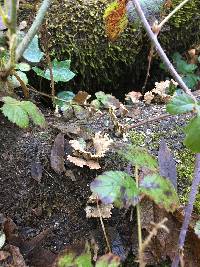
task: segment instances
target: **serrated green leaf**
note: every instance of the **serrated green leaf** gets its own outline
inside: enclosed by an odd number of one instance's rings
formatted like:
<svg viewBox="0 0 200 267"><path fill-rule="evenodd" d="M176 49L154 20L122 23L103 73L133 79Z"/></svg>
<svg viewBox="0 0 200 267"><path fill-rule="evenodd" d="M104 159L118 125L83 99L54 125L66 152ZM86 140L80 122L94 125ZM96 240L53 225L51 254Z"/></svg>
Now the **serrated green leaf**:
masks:
<svg viewBox="0 0 200 267"><path fill-rule="evenodd" d="M27 111L24 111L20 105L20 102L18 101L13 101L15 100L14 98L12 102L11 99L13 98L9 97L3 97L3 101L5 102L1 109L4 115L5 116L12 122L19 126L19 127L24 128L28 127L29 123L29 118L26 112Z"/></svg>
<svg viewBox="0 0 200 267"><path fill-rule="evenodd" d="M154 175L149 175L144 177L140 183L139 187L140 187L141 192L142 192L149 197L158 205L164 208L168 211L172 212L176 210L177 209L179 205L179 201L178 196L172 184L168 179L157 174L152 174Z"/></svg>
<svg viewBox="0 0 200 267"><path fill-rule="evenodd" d="M15 69L17 69L23 72L23 71L27 72L25 71L30 71L31 68L30 65L24 62L22 62L18 64L17 63Z"/></svg>
<svg viewBox="0 0 200 267"><path fill-rule="evenodd" d="M138 203L139 199L139 191L136 186L135 182L132 177L127 174L127 173L120 171L108 171L96 177L96 179L91 183L90 187L92 192L96 193L103 203L108 204L114 203L116 207L128 207L131 205L135 205Z"/></svg>
<svg viewBox="0 0 200 267"><path fill-rule="evenodd" d="M92 262L91 256L91 252L88 244L86 242L85 248L81 249L72 249L64 251L58 258L57 262L58 262L56 266L61 267L73 267L71 266L78 267L92 267L92 265L91 260Z"/></svg>
<svg viewBox="0 0 200 267"><path fill-rule="evenodd" d="M21 105L22 107L27 113L34 123L36 125L41 126L39 127L44 127L46 123L45 124L45 119L43 115L36 105L29 101L21 101Z"/></svg>
<svg viewBox="0 0 200 267"><path fill-rule="evenodd" d="M8 79L11 84L11 85L13 88L17 88L21 86L20 83L14 75L13 75L8 78ZM23 81L25 85L28 84L28 79L25 73L21 71L16 71L16 75L20 77L19 78Z"/></svg>
<svg viewBox="0 0 200 267"><path fill-rule="evenodd" d="M194 229L195 233L198 237L199 239L200 237L200 220L196 222Z"/></svg>
<svg viewBox="0 0 200 267"><path fill-rule="evenodd" d="M4 245L6 240L6 236L5 236L4 232L0 231L0 250Z"/></svg>
<svg viewBox="0 0 200 267"><path fill-rule="evenodd" d="M62 82L67 82L72 79L74 78L75 74L69 69L70 65L70 60L63 61L59 61L56 59L54 59L52 63L52 69L54 81L57 82L61 81ZM45 71L44 71L37 67L33 67L32 69L37 73L37 75L41 76L49 80L51 80L50 74L50 70L48 69Z"/></svg>
<svg viewBox="0 0 200 267"><path fill-rule="evenodd" d="M11 122L16 123L19 127L24 128L28 127L29 125L29 117L32 119L35 124L40 126L41 127L45 126L45 121L44 117L38 108L32 102L28 101L19 101L11 97L4 97L1 99L5 102L1 109L3 113Z"/></svg>
<svg viewBox="0 0 200 267"><path fill-rule="evenodd" d="M109 254L106 254L100 257L97 261L95 265L95 267L118 267L120 264L120 257L115 255L111 253L107 253Z"/></svg>
<svg viewBox="0 0 200 267"><path fill-rule="evenodd" d="M72 99L76 96L75 95L73 92L69 91L61 91L63 92L59 92L57 95L57 96L59 99L60 100L56 99L55 100L55 104L59 106L60 107L62 107L66 105L68 101L69 102L73 100Z"/></svg>
<svg viewBox="0 0 200 267"><path fill-rule="evenodd" d="M139 167L145 167L153 171L157 170L158 166L158 164L155 158L147 152L144 148L138 147L132 146L134 145L128 145L124 150L120 151L119 150L119 154L123 156L126 160L130 162L135 166L137 165Z"/></svg>
<svg viewBox="0 0 200 267"><path fill-rule="evenodd" d="M193 110L195 106L195 103L193 99L187 94L183 92L180 94L175 94L171 101L167 104L166 109L170 114L181 114L189 112Z"/></svg>
<svg viewBox="0 0 200 267"><path fill-rule="evenodd" d="M190 121L186 127L185 130L186 136L184 140L184 143L188 149L189 148L192 152L197 153L199 153L200 151L200 116L197 116L190 120Z"/></svg>
<svg viewBox="0 0 200 267"><path fill-rule="evenodd" d="M42 58L44 54L40 49L39 46L38 41L38 37L36 34L26 50L25 51L23 55L24 58L28 61L34 63L39 63Z"/></svg>

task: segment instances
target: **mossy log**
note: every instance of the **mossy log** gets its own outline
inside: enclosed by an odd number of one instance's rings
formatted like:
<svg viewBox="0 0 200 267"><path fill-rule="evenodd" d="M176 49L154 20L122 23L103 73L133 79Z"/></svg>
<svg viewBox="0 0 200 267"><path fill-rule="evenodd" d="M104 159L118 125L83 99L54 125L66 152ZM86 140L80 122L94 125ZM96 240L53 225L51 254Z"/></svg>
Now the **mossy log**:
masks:
<svg viewBox="0 0 200 267"><path fill-rule="evenodd" d="M104 11L108 3L112 2L112 0L95 0L91 1L81 0L54 0L47 16L47 26L50 33L50 38L48 43L50 55L59 59L72 59L71 69L77 73L75 80L76 88L92 92L103 90L116 94L116 90L138 89L133 87L136 83L139 87L143 81L147 67L147 60L150 44L143 29L130 22L127 28L115 42L110 42L105 33L103 18ZM200 0L194 0L189 2L170 20L161 33L159 38L169 56L176 51L180 52L185 51L190 47L200 42ZM172 0L173 5L172 9L183 0ZM165 13L169 13L168 9Z"/></svg>

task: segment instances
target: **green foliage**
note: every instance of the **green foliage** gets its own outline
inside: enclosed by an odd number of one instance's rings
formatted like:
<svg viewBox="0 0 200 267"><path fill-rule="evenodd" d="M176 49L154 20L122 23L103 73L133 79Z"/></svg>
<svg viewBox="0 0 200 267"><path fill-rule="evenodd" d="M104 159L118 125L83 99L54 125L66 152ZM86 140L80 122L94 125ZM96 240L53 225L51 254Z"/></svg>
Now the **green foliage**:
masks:
<svg viewBox="0 0 200 267"><path fill-rule="evenodd" d="M58 59L54 59L52 63L52 70L54 81L57 82L61 81L62 82L67 82L72 79L74 78L75 74L71 71L69 70L71 61L70 60L60 61L56 60ZM46 79L51 80L50 74L50 70L48 68L46 71L42 70L41 69L37 67L33 67L32 69L40 76Z"/></svg>
<svg viewBox="0 0 200 267"><path fill-rule="evenodd" d="M23 55L24 58L28 61L33 63L37 63L41 61L41 60L44 55L44 53L40 50L38 42L38 37L36 34L26 50L25 51Z"/></svg>
<svg viewBox="0 0 200 267"><path fill-rule="evenodd" d="M184 143L188 149L189 148L192 152L197 153L199 153L200 151L200 117L199 115L195 117L189 122L190 123L186 126L185 130L186 136L184 140Z"/></svg>
<svg viewBox="0 0 200 267"><path fill-rule="evenodd" d="M175 211L178 206L179 202L177 194L174 188L169 179L163 177L157 174L152 174L154 175L148 175L143 178L140 184L140 188L143 193L149 197L158 205L165 208L166 211Z"/></svg>
<svg viewBox="0 0 200 267"><path fill-rule="evenodd" d="M86 242L85 248L81 251L72 250L72 249L65 252L60 255L58 261L57 266L60 267L72 267L70 266L79 267L92 267L91 258L91 253L89 245Z"/></svg>
<svg viewBox="0 0 200 267"><path fill-rule="evenodd" d="M179 204L179 200L176 192L173 186L170 181L166 178L161 177L157 172L157 163L154 158L149 155L145 150L138 148L133 147L133 149L129 145L126 159L127 159L136 166L141 168L144 167L148 169L148 172L154 172L150 175L145 175L143 179L139 182L139 187L137 187L135 182L131 176L124 172L120 171L110 171L106 172L99 176L92 182L90 187L92 192L98 195L101 201L106 204L110 204L112 203L117 207L128 207L131 205L135 205L139 202L143 195L147 196L160 206L164 208L168 211L173 211L177 208ZM131 156L131 151L133 153Z"/></svg>
<svg viewBox="0 0 200 267"><path fill-rule="evenodd" d="M45 127L45 119L41 112L40 111L36 106L36 105L29 101L19 101L11 97L7 96L8 97L4 97L1 99L5 102L1 109L3 113L11 122L15 123L20 127L25 128L29 126L29 119L31 118L34 123L35 124L41 127Z"/></svg>
<svg viewBox="0 0 200 267"><path fill-rule="evenodd" d="M75 95L73 92L69 91L61 91L63 92L59 92L57 95L57 98L59 98L59 99L55 99L55 104L61 108L67 104L68 103L70 103L74 97Z"/></svg>
<svg viewBox="0 0 200 267"><path fill-rule="evenodd" d="M173 61L177 69L178 73L179 73L183 76L182 77L183 80L190 89L195 89L195 88L197 85L198 81L200 81L200 77L197 73L196 75L197 65L193 64L188 64L187 61L185 61L179 53L175 53L172 58L173 58Z"/></svg>
<svg viewBox="0 0 200 267"><path fill-rule="evenodd" d="M173 115L180 114L181 114L189 112L195 109L195 103L193 99L187 94L183 92L181 94L175 93L175 94L170 102L167 104L166 109L170 114L175 114Z"/></svg>
<svg viewBox="0 0 200 267"><path fill-rule="evenodd" d="M103 203L108 204L114 203L116 207L128 207L131 205L135 205L138 203L139 199L139 190L138 190L134 181L131 176L130 177L127 173L120 171L108 171L103 174L98 176L91 184L91 188L92 192L96 193L99 197Z"/></svg>
<svg viewBox="0 0 200 267"><path fill-rule="evenodd" d="M127 147L124 150L119 152L120 156L121 155L128 161L134 165L140 167L145 167L153 171L156 171L158 167L158 165L156 159L152 156L143 148L131 145Z"/></svg>

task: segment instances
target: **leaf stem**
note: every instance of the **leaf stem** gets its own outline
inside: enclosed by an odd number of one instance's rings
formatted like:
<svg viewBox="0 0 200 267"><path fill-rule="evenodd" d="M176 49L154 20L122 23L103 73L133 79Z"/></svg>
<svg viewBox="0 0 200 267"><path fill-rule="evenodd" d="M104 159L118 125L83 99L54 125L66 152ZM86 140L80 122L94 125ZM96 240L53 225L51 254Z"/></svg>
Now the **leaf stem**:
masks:
<svg viewBox="0 0 200 267"><path fill-rule="evenodd" d="M141 219L140 206L139 202L136 206L137 218L138 235L138 252L142 251L142 234ZM138 167L136 164L135 169L135 173L136 187L139 188L139 178L138 171ZM140 252L139 255L139 262L141 262L140 256Z"/></svg>
<svg viewBox="0 0 200 267"><path fill-rule="evenodd" d="M191 189L187 207L186 206L184 220L182 226L179 237L178 247L179 253L180 254L176 256L172 264L172 267L176 267L179 265L180 257L182 257L183 251L186 235L192 212L194 203L195 201L196 195L198 191L198 187L200 183L200 155L199 152L196 156L195 173L194 180L193 178Z"/></svg>
<svg viewBox="0 0 200 267"><path fill-rule="evenodd" d="M16 50L16 61L18 61L23 54L26 49L34 37L42 23L45 15L50 6L52 0L44 0L33 23L29 30L21 42L18 46Z"/></svg>
<svg viewBox="0 0 200 267"><path fill-rule="evenodd" d="M140 18L147 33L147 34L155 47L158 54L169 71L172 76L177 82L184 92L191 96L191 97L197 104L197 100L196 99L191 92L191 91L184 82L181 77L177 72L165 53L159 42L157 38L157 34L154 33L151 28L146 18L138 0L132 0L133 3L135 7L137 13Z"/></svg>

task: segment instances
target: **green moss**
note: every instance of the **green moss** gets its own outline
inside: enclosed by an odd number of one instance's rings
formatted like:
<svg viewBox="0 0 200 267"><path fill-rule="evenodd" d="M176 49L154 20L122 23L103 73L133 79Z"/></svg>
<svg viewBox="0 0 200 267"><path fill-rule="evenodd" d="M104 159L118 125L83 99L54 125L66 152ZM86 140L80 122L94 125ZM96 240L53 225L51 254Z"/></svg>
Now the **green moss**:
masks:
<svg viewBox="0 0 200 267"><path fill-rule="evenodd" d="M144 146L145 144L145 137L144 133L136 131L132 131L129 133L130 139L132 144L136 146Z"/></svg>

